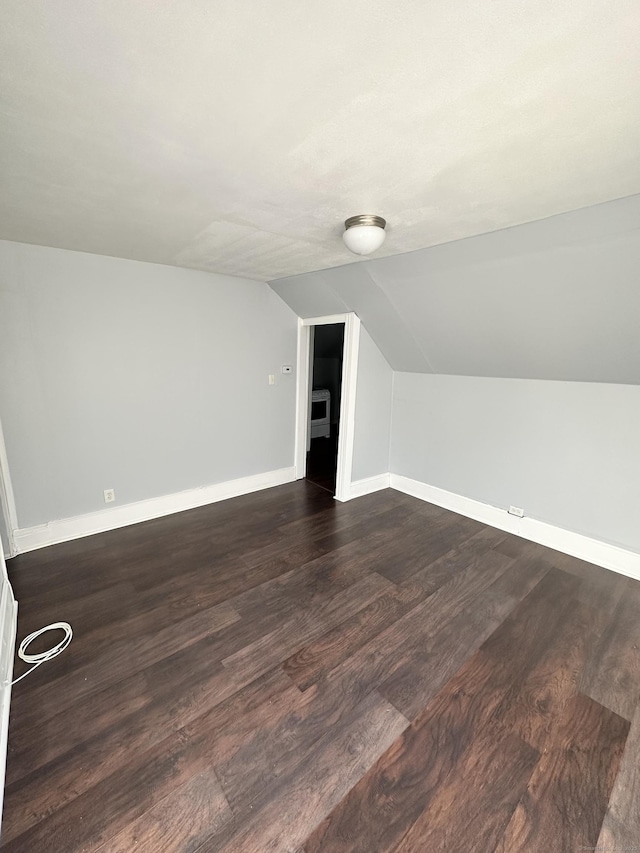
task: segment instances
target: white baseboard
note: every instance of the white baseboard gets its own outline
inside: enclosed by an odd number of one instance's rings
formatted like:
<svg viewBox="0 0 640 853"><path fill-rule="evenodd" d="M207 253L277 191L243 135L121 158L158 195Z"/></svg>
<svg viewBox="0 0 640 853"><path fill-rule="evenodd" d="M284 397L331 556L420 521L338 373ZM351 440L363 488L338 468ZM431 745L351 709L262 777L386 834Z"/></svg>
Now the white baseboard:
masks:
<svg viewBox="0 0 640 853"><path fill-rule="evenodd" d="M18 554L50 545L150 520L156 518L287 483L295 480L295 468L291 467L272 471L132 503L78 516L52 521L46 524L13 531Z"/></svg>
<svg viewBox="0 0 640 853"><path fill-rule="evenodd" d="M396 474L391 474L389 480L392 488L502 530L638 580L640 580L640 554L531 518L519 518L510 514L505 510Z"/></svg>
<svg viewBox="0 0 640 853"><path fill-rule="evenodd" d="M350 485L348 497L342 499L342 502L358 497L388 488L390 483L390 477L389 473L382 474L354 481Z"/></svg>
<svg viewBox="0 0 640 853"><path fill-rule="evenodd" d="M351 482L348 500L378 491L389 487L502 530L633 578L640 581L640 554L531 518L512 516L505 510L400 475L387 473ZM13 531L18 554L50 545L134 524L290 482L295 480L295 468L291 467L146 500Z"/></svg>

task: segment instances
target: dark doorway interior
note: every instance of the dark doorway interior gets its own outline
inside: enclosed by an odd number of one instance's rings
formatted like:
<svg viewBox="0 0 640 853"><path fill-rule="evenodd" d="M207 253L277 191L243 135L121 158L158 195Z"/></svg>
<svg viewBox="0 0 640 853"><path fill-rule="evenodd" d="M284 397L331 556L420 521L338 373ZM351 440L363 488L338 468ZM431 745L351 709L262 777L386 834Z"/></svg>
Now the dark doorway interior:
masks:
<svg viewBox="0 0 640 853"><path fill-rule="evenodd" d="M313 348L312 395L310 409L310 439L308 445L306 478L335 495L341 395L344 336L344 323L314 326Z"/></svg>

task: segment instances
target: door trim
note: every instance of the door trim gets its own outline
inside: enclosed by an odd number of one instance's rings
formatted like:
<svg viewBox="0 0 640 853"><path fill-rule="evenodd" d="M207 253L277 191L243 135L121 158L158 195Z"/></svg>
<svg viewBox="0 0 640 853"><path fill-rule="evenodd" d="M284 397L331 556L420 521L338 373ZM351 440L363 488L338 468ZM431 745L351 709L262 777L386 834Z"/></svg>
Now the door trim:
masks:
<svg viewBox="0 0 640 853"><path fill-rule="evenodd" d="M343 323L345 327L344 334L342 375L335 500L346 501L351 498L351 489L355 432L355 412L358 358L361 323L359 317L353 312L343 314L337 314L298 320L297 373L296 399L295 460L296 479L303 479L306 474L306 441L309 412L309 374L311 354L310 341L310 328L314 326Z"/></svg>
<svg viewBox="0 0 640 853"><path fill-rule="evenodd" d="M14 537L14 532L18 527L17 513L12 485L9 470L8 460L1 421L0 424L0 512L2 512L7 530L9 553L4 555L6 559L17 555L17 550Z"/></svg>

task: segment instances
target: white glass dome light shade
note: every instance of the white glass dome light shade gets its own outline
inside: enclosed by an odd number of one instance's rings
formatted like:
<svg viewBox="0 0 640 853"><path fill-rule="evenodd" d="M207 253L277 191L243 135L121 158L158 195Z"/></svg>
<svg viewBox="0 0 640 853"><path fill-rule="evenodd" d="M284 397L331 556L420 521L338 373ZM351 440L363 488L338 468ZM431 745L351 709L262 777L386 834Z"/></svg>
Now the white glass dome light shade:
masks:
<svg viewBox="0 0 640 853"><path fill-rule="evenodd" d="M348 218L345 223L345 230L343 234L343 240L348 249L356 255L368 255L380 248L384 242L386 221L381 217L373 215L360 215Z"/></svg>

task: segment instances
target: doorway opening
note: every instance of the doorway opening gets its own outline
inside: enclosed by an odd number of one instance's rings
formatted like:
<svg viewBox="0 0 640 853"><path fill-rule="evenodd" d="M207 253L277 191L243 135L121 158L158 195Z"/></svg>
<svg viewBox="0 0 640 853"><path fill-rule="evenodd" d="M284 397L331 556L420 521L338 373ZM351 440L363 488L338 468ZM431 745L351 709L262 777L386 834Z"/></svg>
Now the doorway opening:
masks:
<svg viewBox="0 0 640 853"><path fill-rule="evenodd" d="M309 409L308 440L306 475L307 479L335 495L340 419L345 323L336 323L312 327L311 343L310 376L311 397Z"/></svg>
<svg viewBox="0 0 640 853"><path fill-rule="evenodd" d="M329 436L324 435L325 444L324 455L330 457L335 487L329 487L337 501L349 501L352 496L351 486L355 432L356 390L360 329L360 320L354 312L298 320L295 452L295 467L297 480L307 477L307 453L311 452L311 432L312 420L318 422L324 417L329 419ZM313 401L314 380L313 376L316 334L321 326L340 325L342 337L342 356L339 386L339 402L332 408L328 395L317 394ZM327 384L321 366L316 391L332 391L322 386ZM333 437L337 445L337 458L331 452L332 424L332 414L338 420L334 425ZM328 357L321 354L330 350L322 349L324 342L322 331L318 337L322 343L317 351L318 358ZM316 423L317 427L323 426L326 434L327 424ZM319 430L315 429L315 437L320 437ZM335 338L335 332L328 335Z"/></svg>

